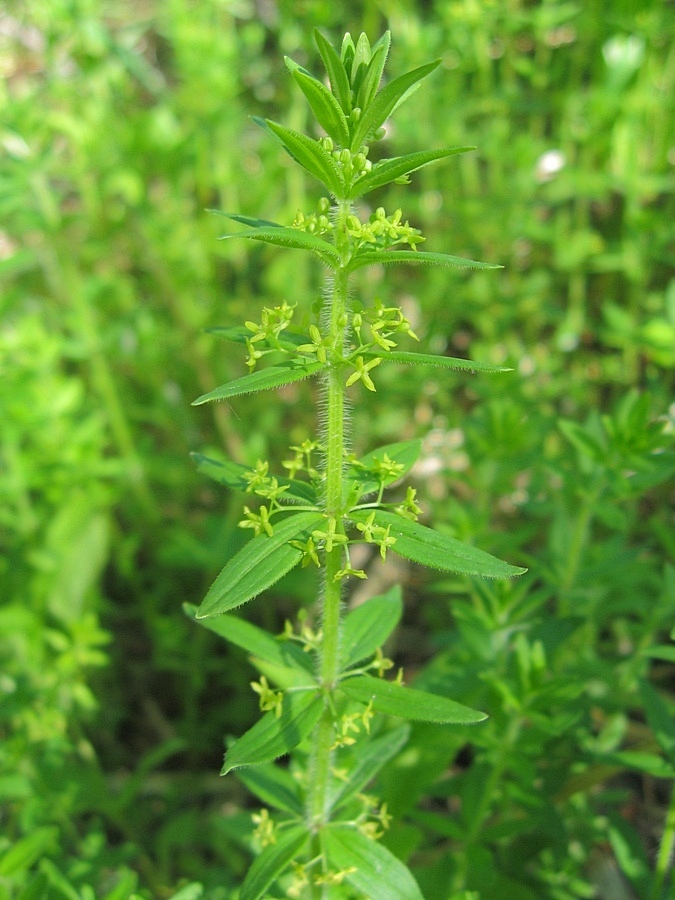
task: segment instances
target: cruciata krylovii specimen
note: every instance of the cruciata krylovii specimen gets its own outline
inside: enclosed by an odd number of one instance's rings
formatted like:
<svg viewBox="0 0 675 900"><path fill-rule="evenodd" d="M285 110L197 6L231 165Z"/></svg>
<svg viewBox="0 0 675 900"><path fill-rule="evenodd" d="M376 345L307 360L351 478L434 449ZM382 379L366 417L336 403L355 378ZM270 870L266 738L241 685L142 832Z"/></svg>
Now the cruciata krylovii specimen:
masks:
<svg viewBox="0 0 675 900"><path fill-rule="evenodd" d="M386 808L363 789L404 744L409 728L387 717L450 724L478 723L486 716L447 698L406 687L400 674L391 680L384 676L393 665L380 650L402 614L398 588L345 613L345 585L367 575L353 563L351 549L356 542L368 542L384 559L390 551L423 566L475 576L508 577L524 571L422 525L415 488L395 489L418 458L420 441L395 442L357 458L351 455L346 410L347 393L360 390L374 391L379 365L428 365L483 372L507 371L501 367L398 349L400 341L417 340L400 308L354 298L350 280L362 267L405 263L492 269L488 264L419 249L425 238L398 211L368 210L361 198L390 183L407 183L409 174L435 161L474 149L469 147L422 151L373 161L370 148L384 137L387 118L440 63L433 61L380 86L391 37L386 32L372 47L364 33L355 44L347 33L338 52L318 31L314 34L330 87L288 58L286 64L324 134L314 138L267 119L257 122L326 190L313 213L299 213L291 226L231 213L220 213L246 229L229 235L311 253L327 271L324 295L301 308L283 299L240 327L213 328L216 335L245 347L247 373L199 398L194 404L232 398L316 376L323 413L321 434L292 447L282 473L273 474L264 460L253 467L196 456L200 469L221 483L250 495L240 525L254 533L249 542L228 561L199 608L188 607L189 615L248 652L262 677L252 684L265 715L227 750L222 774L236 769L249 789L270 807L253 816L261 852L252 865L239 894L241 900L261 899L274 884L289 897L422 898L411 871L378 840L390 821ZM318 567L322 583L316 616L273 636L229 612L262 593L297 565ZM293 751L290 768L273 763ZM385 489L395 486L393 500L385 499Z"/></svg>

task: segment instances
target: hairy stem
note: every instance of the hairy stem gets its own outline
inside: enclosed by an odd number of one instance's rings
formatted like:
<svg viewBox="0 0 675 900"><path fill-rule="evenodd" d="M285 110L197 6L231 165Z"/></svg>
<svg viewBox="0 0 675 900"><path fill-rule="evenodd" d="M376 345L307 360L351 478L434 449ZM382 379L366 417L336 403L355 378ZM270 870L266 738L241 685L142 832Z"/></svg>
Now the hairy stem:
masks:
<svg viewBox="0 0 675 900"><path fill-rule="evenodd" d="M346 229L346 219L350 211L349 201L339 201L336 225L336 246L341 256L342 266L336 271L330 300L328 328L331 348L330 363L324 386L327 415L325 442L325 514L336 521L338 533L343 531L344 502L343 475L346 437L345 430L345 387L344 362L348 299L348 276L345 267L349 259L349 241ZM331 702L331 694L339 674L341 584L338 574L342 567L343 549L339 543L326 553L324 575L322 619L322 639L319 670L320 682L326 694L326 708L313 736L314 750L312 787L309 798L309 814L311 826L316 829L326 822L329 816L328 795L334 738L334 715Z"/></svg>

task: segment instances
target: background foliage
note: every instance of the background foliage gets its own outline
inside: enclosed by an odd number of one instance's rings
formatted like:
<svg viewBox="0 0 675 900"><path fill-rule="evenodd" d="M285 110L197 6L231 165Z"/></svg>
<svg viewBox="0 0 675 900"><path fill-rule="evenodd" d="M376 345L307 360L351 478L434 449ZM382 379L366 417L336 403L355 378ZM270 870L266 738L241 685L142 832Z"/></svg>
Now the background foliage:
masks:
<svg viewBox="0 0 675 900"><path fill-rule="evenodd" d="M424 437L424 455L415 477L435 527L531 568L525 579L504 585L373 568L372 585L402 578L407 611L392 653L417 686L450 694L491 714L486 726L448 731L420 725L377 787L398 819L386 842L409 861L427 897L665 897L668 841L673 839L675 588L673 513L675 314L672 94L675 86L672 8L656 0L615 2L322 2L37 0L6 4L0 16L0 221L0 454L0 691L0 898L233 897L250 860L250 810L236 781L218 778L224 735L240 733L256 716L247 661L181 617L181 601L198 602L231 550L241 543L238 502L194 473L188 452L223 448L247 465L261 457L279 459L310 430L306 384L268 396L193 410L189 401L244 368L202 329L240 321L249 311L317 292L321 273L297 255L216 241L223 226L203 212L209 206L285 221L315 206L313 189L248 117L262 114L302 129L307 107L282 64L284 52L315 68L310 31L394 33L390 77L437 56L444 61L430 86L399 111L394 152L475 143L478 151L413 175L417 189L400 196L406 218L430 235L426 248L503 264L503 271L457 275L422 269L366 276L368 293L402 302L424 349L517 366L512 376L474 378L382 367L377 395L360 399L353 413L359 451L389 440ZM305 578L293 575L251 609L263 625L274 628L314 598Z"/></svg>

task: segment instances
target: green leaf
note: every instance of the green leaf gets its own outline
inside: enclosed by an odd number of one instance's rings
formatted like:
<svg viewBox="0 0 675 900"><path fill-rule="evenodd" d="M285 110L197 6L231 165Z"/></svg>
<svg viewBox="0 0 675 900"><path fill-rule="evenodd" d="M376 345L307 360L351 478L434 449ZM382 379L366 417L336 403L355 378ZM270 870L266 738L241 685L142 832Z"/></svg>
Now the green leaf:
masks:
<svg viewBox="0 0 675 900"><path fill-rule="evenodd" d="M210 214L226 218L248 226L252 228L283 228L284 226L271 221L247 216L239 214L228 213L214 208L207 208L206 212Z"/></svg>
<svg viewBox="0 0 675 900"><path fill-rule="evenodd" d="M215 460L198 453L189 454L196 464L198 471L217 482L231 489L246 492L249 484L243 476L251 471L249 467L229 461L221 461ZM290 499L307 504L315 504L317 500L315 489L307 482L276 475L278 484L287 488L283 495L283 499Z"/></svg>
<svg viewBox="0 0 675 900"><path fill-rule="evenodd" d="M198 619L220 615L247 602L273 584L294 567L302 557L302 551L288 545L289 541L307 537L325 521L324 516L313 512L299 512L281 521L275 523L273 536L262 535L254 537L228 562L212 586L197 612Z"/></svg>
<svg viewBox="0 0 675 900"><path fill-rule="evenodd" d="M509 367L499 366L465 359L448 357L437 355L403 351L391 351L384 353L366 352L361 355L368 358L378 356L385 362L390 362L417 365L425 365L467 371L474 373L480 372L490 374L510 372L514 370Z"/></svg>
<svg viewBox="0 0 675 900"><path fill-rule="evenodd" d="M202 884L196 882L192 882L178 890L176 893L172 894L169 900L199 900L204 897L204 889ZM108 896L113 896L109 895L105 898L108 900Z"/></svg>
<svg viewBox="0 0 675 900"><path fill-rule="evenodd" d="M386 265L400 263L410 263L436 265L451 267L482 269L499 269L504 267L500 265L487 263L441 253L406 250L382 250L380 251L360 251L351 261L348 268L350 272L366 266L380 264Z"/></svg>
<svg viewBox="0 0 675 900"><path fill-rule="evenodd" d="M513 566L481 550L452 538L391 512L384 510L375 510L375 523L385 528L390 527L390 535L396 538L396 543L391 547L392 551L416 563L444 571L489 578L506 578L526 573L526 568ZM350 518L356 522L365 522L372 512L367 510L350 512Z"/></svg>
<svg viewBox="0 0 675 900"><path fill-rule="evenodd" d="M58 829L52 826L36 828L31 834L16 841L0 858L0 877L9 877L29 870L40 857L52 850L58 841Z"/></svg>
<svg viewBox="0 0 675 900"><path fill-rule="evenodd" d="M398 442L380 447L363 456L357 463L352 465L348 474L348 478L351 483L357 485L360 494L368 494L379 489L380 481L374 474L376 461L382 461L386 455L391 461L403 467L399 474L387 477L383 481L385 487L390 485L401 479L412 467L417 460L421 449L421 442L418 438L410 441Z"/></svg>
<svg viewBox="0 0 675 900"><path fill-rule="evenodd" d="M315 27L314 32L315 41L327 72L333 94L346 115L351 111L351 92L348 78L343 65L337 52L325 37Z"/></svg>
<svg viewBox="0 0 675 900"><path fill-rule="evenodd" d="M356 96L359 97L359 90L367 71L371 58L371 47L367 35L362 31L357 40L351 65L350 77L352 89Z"/></svg>
<svg viewBox="0 0 675 900"><path fill-rule="evenodd" d="M349 133L348 124L344 113L340 105L331 92L318 80L305 71L286 56L285 61L293 77L300 87L309 103L316 120L333 141L341 147L347 146L349 141Z"/></svg>
<svg viewBox="0 0 675 900"><path fill-rule="evenodd" d="M349 115L352 109L351 90L345 69L336 50L330 42L315 27L314 32L314 38L330 82L331 91L345 114Z"/></svg>
<svg viewBox="0 0 675 900"><path fill-rule="evenodd" d="M341 170L329 152L322 147L320 143L303 134L284 127L270 120L266 120L266 125L278 138L297 162L311 174L324 184L335 197L340 197L344 196L345 184Z"/></svg>
<svg viewBox="0 0 675 900"><path fill-rule="evenodd" d="M316 687L315 666L311 666L311 671L301 665L281 665L256 656L250 656L250 663L277 688L284 690L298 688Z"/></svg>
<svg viewBox="0 0 675 900"><path fill-rule="evenodd" d="M311 252L325 264L334 268L339 264L340 260L336 250L331 244L317 236L297 229L283 226L274 226L264 227L260 226L246 231L221 236L218 240L243 239L253 240L286 248L307 250Z"/></svg>
<svg viewBox="0 0 675 900"><path fill-rule="evenodd" d="M138 877L136 873L124 869L118 878L114 887L108 892L101 896L101 900L137 900L139 895L136 891L138 884ZM203 888L201 884L192 882L184 887L181 891L171 897L170 900L198 900L198 898L203 897ZM84 892L80 893L76 892L77 900L83 900Z"/></svg>
<svg viewBox="0 0 675 900"><path fill-rule="evenodd" d="M648 723L659 745L672 764L675 765L675 721L667 704L660 694L648 681L640 680L640 690Z"/></svg>
<svg viewBox="0 0 675 900"><path fill-rule="evenodd" d="M243 768L237 772L237 777L248 789L252 793L264 803L281 811L302 817L305 811L304 805L299 796L297 782L288 771L272 763L268 763L252 768Z"/></svg>
<svg viewBox="0 0 675 900"><path fill-rule="evenodd" d="M350 698L366 704L372 701L373 708L378 712L410 720L447 724L465 725L480 722L486 719L487 715L441 696L407 687L383 679L365 675L360 675L352 678L346 678L340 682L340 687Z"/></svg>
<svg viewBox="0 0 675 900"><path fill-rule="evenodd" d="M282 712L278 719L274 711L268 712L227 751L221 775L224 775L236 768L270 762L288 753L304 740L314 728L322 714L324 706L323 698L314 690L296 693L286 693L283 699Z"/></svg>
<svg viewBox="0 0 675 900"><path fill-rule="evenodd" d="M286 640L277 639L262 629L235 615L224 613L216 618L202 619L197 618L197 607L185 602L182 609L187 616L221 637L256 657L276 665L295 668L307 675L315 673L313 661L298 645Z"/></svg>
<svg viewBox="0 0 675 900"><path fill-rule="evenodd" d="M395 79L383 88L375 97L372 103L364 110L352 137L350 148L352 152L358 152L361 147L376 130L381 127L398 104L404 100L412 87L436 69L440 62L439 60L417 68Z"/></svg>
<svg viewBox="0 0 675 900"><path fill-rule="evenodd" d="M397 754L407 741L410 733L410 725L404 724L396 728L366 742L358 742L352 749L352 757L356 756L356 762L349 772L345 781L336 782L336 787L329 800L329 806L334 812L342 807L353 797L362 791L372 780L386 763Z"/></svg>
<svg viewBox="0 0 675 900"><path fill-rule="evenodd" d="M557 423L559 429L567 439L577 450L582 455L593 461L604 461L607 455L607 449L595 436L591 434L589 429L573 421L564 419L559 419Z"/></svg>
<svg viewBox="0 0 675 900"><path fill-rule="evenodd" d="M303 249L311 252L327 265L335 268L339 262L339 257L331 244L317 236L297 229L282 226L251 229L251 231L220 236L219 240L226 240L238 238L248 239L292 249Z"/></svg>
<svg viewBox="0 0 675 900"><path fill-rule="evenodd" d="M644 772L656 778L671 779L675 778L675 765L661 756L643 751L622 751L602 756L603 761L617 764L623 768L629 768Z"/></svg>
<svg viewBox="0 0 675 900"><path fill-rule="evenodd" d="M348 613L344 621L342 640L343 666L347 668L374 654L384 643L397 626L402 614L403 607L400 586L394 586L386 594L372 598Z"/></svg>
<svg viewBox="0 0 675 900"><path fill-rule="evenodd" d="M318 362L299 363L295 361L265 368L243 376L202 395L192 402L193 407L209 402L280 387L302 380L317 373L326 367L326 363Z"/></svg>
<svg viewBox="0 0 675 900"><path fill-rule="evenodd" d="M399 157L383 160L375 164L370 171L356 180L350 191L350 198L355 199L375 189L386 185L403 176L441 159L476 149L475 147L468 146L432 151L421 151Z"/></svg>
<svg viewBox="0 0 675 900"><path fill-rule="evenodd" d="M367 109L371 104L377 92L381 80L391 41L391 33L387 30L371 48L370 59L364 77L358 88L356 105L363 110Z"/></svg>
<svg viewBox="0 0 675 900"><path fill-rule="evenodd" d="M383 845L365 836L355 828L350 827L330 826L322 830L321 837L323 848L332 866L341 870L355 869L346 876L346 880L371 900L425 900L410 870Z"/></svg>
<svg viewBox="0 0 675 900"><path fill-rule="evenodd" d="M664 660L670 662L675 663L675 646L667 645L656 645L644 651L645 655L651 658Z"/></svg>
<svg viewBox="0 0 675 900"><path fill-rule="evenodd" d="M252 864L242 885L239 894L239 900L258 900L266 896L268 888L302 850L310 838L310 832L303 826L298 825L283 830L279 835L275 843L268 845Z"/></svg>
<svg viewBox="0 0 675 900"><path fill-rule="evenodd" d="M348 78L351 77L352 68L355 52L353 41L350 33L346 31L341 46L340 57L344 66Z"/></svg>

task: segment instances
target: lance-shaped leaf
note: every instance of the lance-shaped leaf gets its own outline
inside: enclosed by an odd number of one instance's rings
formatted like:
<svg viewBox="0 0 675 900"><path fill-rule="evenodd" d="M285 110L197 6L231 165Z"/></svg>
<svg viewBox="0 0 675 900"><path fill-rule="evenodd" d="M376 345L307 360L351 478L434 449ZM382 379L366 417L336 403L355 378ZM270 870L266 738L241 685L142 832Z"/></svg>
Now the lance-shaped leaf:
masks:
<svg viewBox="0 0 675 900"><path fill-rule="evenodd" d="M184 603L183 608L186 615L211 631L256 657L276 665L295 668L305 675L313 674L315 668L312 658L296 644L286 640L279 640L247 621L231 614L223 614L213 618L197 619L197 607L192 604Z"/></svg>
<svg viewBox="0 0 675 900"><path fill-rule="evenodd" d="M294 361L260 370L241 377L218 387L192 402L193 407L207 402L226 399L241 395L279 387L302 380L322 370L326 364L321 362L309 362L301 364Z"/></svg>
<svg viewBox="0 0 675 900"><path fill-rule="evenodd" d="M340 689L351 698L366 704L372 702L373 709L382 713L410 720L436 723L465 725L480 722L486 719L487 715L439 695L417 690L392 682L366 675L360 675L352 678L347 678L340 682Z"/></svg>
<svg viewBox="0 0 675 900"><path fill-rule="evenodd" d="M350 198L355 199L375 189L391 183L396 179L415 171L435 161L476 149L474 147L468 146L440 150L415 152L404 156L383 160L375 164L370 171L356 180L350 191Z"/></svg>
<svg viewBox="0 0 675 900"><path fill-rule="evenodd" d="M244 476L252 471L249 467L229 461L221 461L215 460L198 453L190 453L192 458L196 464L199 472L230 489L248 492L248 481ZM306 482L281 476L276 476L278 485L286 487L282 498L306 504L315 504L317 501L316 490Z"/></svg>
<svg viewBox="0 0 675 900"><path fill-rule="evenodd" d="M349 81L343 65L338 54L330 43L318 30L314 28L314 38L328 75L332 92L346 115L350 113L352 107L351 100L351 91Z"/></svg>
<svg viewBox="0 0 675 900"><path fill-rule="evenodd" d="M238 894L240 900L259 900L268 895L268 889L281 874L285 871L292 861L303 849L310 838L310 832L302 825L288 827L279 833L275 843L268 845L254 861L249 870Z"/></svg>
<svg viewBox="0 0 675 900"><path fill-rule="evenodd" d="M438 60L417 68L397 78L384 87L375 97L369 107L364 110L356 128L353 134L350 148L352 152L358 152L361 147L376 130L381 127L397 105L403 101L413 87L440 65Z"/></svg>
<svg viewBox="0 0 675 900"><path fill-rule="evenodd" d="M282 690L302 688L309 688L317 685L314 668L310 671L295 665L279 665L260 658L256 656L251 656L250 661L260 674L264 675L271 684Z"/></svg>
<svg viewBox="0 0 675 900"><path fill-rule="evenodd" d="M379 489L381 482L386 487L401 479L412 467L417 460L421 449L421 442L418 438L410 441L397 442L377 448L353 463L347 476L350 483L358 486L359 494L368 494ZM395 474L383 476L381 480L373 475L376 470L378 462L384 462L385 455L392 462L401 467ZM368 356L380 355L373 353Z"/></svg>
<svg viewBox="0 0 675 900"><path fill-rule="evenodd" d="M442 253L404 250L386 250L382 251L359 251L351 261L348 268L350 272L366 266L380 264L386 265L391 264L412 263L416 264L439 265L449 267L480 269L495 269L504 268L500 265L482 262L465 258Z"/></svg>
<svg viewBox="0 0 675 900"><path fill-rule="evenodd" d="M243 215L230 213L220 210L207 207L206 212L218 216L246 225L252 228L277 228L284 227L279 224L271 221Z"/></svg>
<svg viewBox="0 0 675 900"><path fill-rule="evenodd" d="M415 365L421 365L467 371L475 373L479 372L489 374L503 373L513 371L512 368L463 359L430 354L423 354L407 351L371 352L365 351L362 355L367 358L380 357L383 362L390 362Z"/></svg>
<svg viewBox="0 0 675 900"><path fill-rule="evenodd" d="M304 806L299 794L297 782L287 770L269 762L252 768L243 768L237 771L237 778L257 797L265 803L283 812L288 812L296 816L302 817L305 811Z"/></svg>
<svg viewBox="0 0 675 900"><path fill-rule="evenodd" d="M327 265L334 268L339 264L340 260L338 253L331 244L317 236L297 229L283 226L257 226L245 231L221 236L218 240L225 240L241 238L257 241L287 248L307 250L311 252Z"/></svg>
<svg viewBox="0 0 675 900"><path fill-rule="evenodd" d="M302 551L289 545L288 541L306 538L325 521L323 514L311 512L298 512L281 521L275 523L273 536L262 535L254 537L228 562L212 586L197 612L197 618L202 619L222 614L247 602L272 585L295 566L303 556Z"/></svg>
<svg viewBox="0 0 675 900"><path fill-rule="evenodd" d="M340 168L332 156L320 143L301 133L284 127L270 120L266 120L267 127L281 142L295 160L327 187L330 192L336 197L343 197L345 189L344 177Z"/></svg>
<svg viewBox="0 0 675 900"><path fill-rule="evenodd" d="M370 60L362 80L358 87L356 105L363 110L368 108L376 95L382 76L391 41L391 33L387 30L370 49Z"/></svg>
<svg viewBox="0 0 675 900"><path fill-rule="evenodd" d="M374 524L390 529L390 535L396 539L396 543L391 547L392 551L414 562L436 569L468 575L490 578L506 578L526 573L526 569L511 565L483 551L391 512L384 510L375 510ZM350 518L356 522L366 522L373 512L367 510L351 511Z"/></svg>
<svg viewBox="0 0 675 900"><path fill-rule="evenodd" d="M355 47L350 72L350 78L352 89L358 99L359 95L359 90L367 71L371 58L371 49L369 39L363 31L359 36ZM359 106L358 101L355 105Z"/></svg>
<svg viewBox="0 0 675 900"><path fill-rule="evenodd" d="M288 753L302 742L311 732L321 716L324 708L324 701L317 691L284 694L281 716L277 717L274 711L268 712L227 751L221 774L224 775L236 768L270 762Z"/></svg>
<svg viewBox="0 0 675 900"><path fill-rule="evenodd" d="M364 835L357 828L349 827L330 826L322 830L321 837L323 849L331 865L336 868L347 872L345 880L371 900L424 900L422 893L410 870L382 844Z"/></svg>
<svg viewBox="0 0 675 900"><path fill-rule="evenodd" d="M349 139L348 122L340 105L331 92L318 80L288 57L285 57L285 62L296 82L304 94L319 124L338 146L343 147L347 146Z"/></svg>
<svg viewBox="0 0 675 900"><path fill-rule="evenodd" d="M344 668L347 668L374 654L384 643L397 626L402 614L403 605L399 586L394 586L386 594L372 598L348 613L344 622L341 644Z"/></svg>
<svg viewBox="0 0 675 900"><path fill-rule="evenodd" d="M16 841L8 847L3 847L3 852L0 858L0 878L5 879L28 871L44 854L51 853L55 844L58 840L59 828L50 826L36 828L26 836Z"/></svg>
<svg viewBox="0 0 675 900"><path fill-rule="evenodd" d="M329 806L335 811L342 807L353 797L362 791L388 761L395 756L407 741L410 733L410 725L404 724L396 728L366 742L358 742L351 750L351 756L356 758L356 762L348 772L346 780L336 782L334 790L330 795Z"/></svg>

